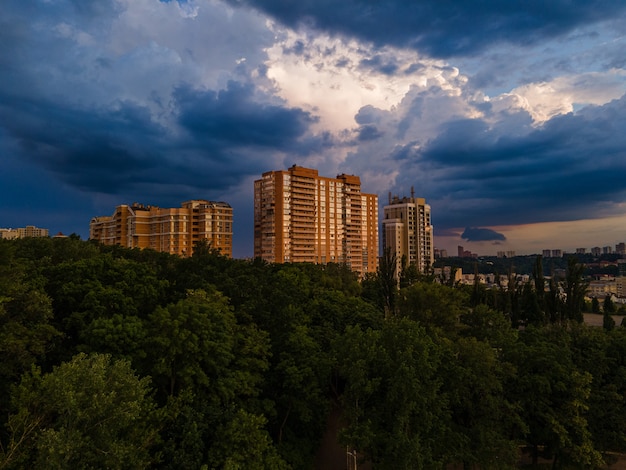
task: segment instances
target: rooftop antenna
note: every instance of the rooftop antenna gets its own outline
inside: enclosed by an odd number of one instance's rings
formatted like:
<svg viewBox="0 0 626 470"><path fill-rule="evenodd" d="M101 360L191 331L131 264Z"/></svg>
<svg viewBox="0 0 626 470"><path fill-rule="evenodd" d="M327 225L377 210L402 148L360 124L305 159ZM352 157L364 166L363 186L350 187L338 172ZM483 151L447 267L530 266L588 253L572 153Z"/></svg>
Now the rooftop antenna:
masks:
<svg viewBox="0 0 626 470"><path fill-rule="evenodd" d="M414 188L415 187L411 186L411 198L413 201L414 197Z"/></svg>
<svg viewBox="0 0 626 470"><path fill-rule="evenodd" d="M389 205L391 205L392 200L391 191L388 192Z"/></svg>

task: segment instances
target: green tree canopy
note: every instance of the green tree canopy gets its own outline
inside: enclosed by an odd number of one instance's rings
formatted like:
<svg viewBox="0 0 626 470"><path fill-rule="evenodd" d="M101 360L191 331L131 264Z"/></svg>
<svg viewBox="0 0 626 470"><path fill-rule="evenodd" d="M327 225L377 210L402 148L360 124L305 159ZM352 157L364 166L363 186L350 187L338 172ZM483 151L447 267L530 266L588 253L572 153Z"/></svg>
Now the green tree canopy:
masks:
<svg viewBox="0 0 626 470"><path fill-rule="evenodd" d="M443 352L416 322L408 319L389 319L377 330L364 330L357 326L348 328L336 345L339 371L345 382L345 388L342 398L342 409L347 425L340 434L342 443L366 458L380 469L436 468L448 460L448 418L447 403L442 398L442 381L438 374Z"/></svg>
<svg viewBox="0 0 626 470"><path fill-rule="evenodd" d="M24 376L13 397L13 414L9 417L8 426L11 434L9 444L2 456L0 467L13 468L87 469L92 468L131 469L147 468L153 461L150 450L157 436L158 424L155 420L154 404L150 396L150 383L148 378L140 379L136 376L127 361L111 361L110 356L97 354L91 355L79 354L70 361L54 368L52 372L42 375L37 368Z"/></svg>
<svg viewBox="0 0 626 470"><path fill-rule="evenodd" d="M255 374L262 373L267 367L267 338L257 334L249 336L258 343L253 347L247 340L238 335L239 327L227 299L213 288L211 291L190 291L185 299L165 307L157 307L149 317L149 323L146 347L154 356L149 372L166 395L174 395L187 388L194 389L206 399L214 400L218 403L230 400L242 393L254 393L255 386L250 384L250 380L256 382ZM239 353L252 355L257 361L246 361L250 365L254 365L254 370L240 370L234 367L237 361L244 362L243 358L236 358Z"/></svg>
<svg viewBox="0 0 626 470"><path fill-rule="evenodd" d="M532 448L535 462L540 448L544 446L554 459L555 463L576 463L587 468L595 468L602 463L601 456L594 446L587 419L593 375L576 365L572 358L568 331L561 327L555 326L550 328L527 328L514 346L506 352L506 357L516 368L515 374L509 377L507 393L511 400L518 404L524 424L521 435Z"/></svg>
<svg viewBox="0 0 626 470"><path fill-rule="evenodd" d="M438 328L450 334L455 334L458 329L460 316L468 311L467 305L468 300L463 291L432 282L418 282L400 291L398 298L398 314L403 317L409 318L428 328Z"/></svg>

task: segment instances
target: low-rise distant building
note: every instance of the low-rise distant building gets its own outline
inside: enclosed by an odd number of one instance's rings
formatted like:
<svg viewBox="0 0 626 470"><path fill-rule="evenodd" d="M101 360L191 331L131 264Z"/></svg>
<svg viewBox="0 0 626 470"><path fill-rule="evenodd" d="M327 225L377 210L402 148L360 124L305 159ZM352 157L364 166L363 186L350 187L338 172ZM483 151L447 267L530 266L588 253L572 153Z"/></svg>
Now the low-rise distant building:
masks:
<svg viewBox="0 0 626 470"><path fill-rule="evenodd" d="M458 256L458 257L463 258L477 258L479 254L464 249L464 247L459 245L457 248Z"/></svg>
<svg viewBox="0 0 626 470"><path fill-rule="evenodd" d="M506 250L508 251L498 251L495 255L499 258L515 258L515 251L511 250Z"/></svg>
<svg viewBox="0 0 626 470"><path fill-rule="evenodd" d="M467 285L472 285L476 283L477 282L482 285L486 284L486 282L485 275L481 274L469 273L464 273L461 279L461 283Z"/></svg>
<svg viewBox="0 0 626 470"><path fill-rule="evenodd" d="M0 238L5 239L14 239L32 237L49 237L49 229L40 228L33 226L27 226L23 228L0 228Z"/></svg>
<svg viewBox="0 0 626 470"><path fill-rule="evenodd" d="M17 230L9 228L1 228L0 231L0 239L7 239L7 240L11 239L15 239L19 238L19 234L18 234Z"/></svg>
<svg viewBox="0 0 626 470"><path fill-rule="evenodd" d="M589 285L587 289L587 297L593 298L604 299L608 295L618 295L617 288L616 278L610 276L606 276L601 278L589 281Z"/></svg>
<svg viewBox="0 0 626 470"><path fill-rule="evenodd" d="M149 248L162 252L184 256L190 256L196 243L206 239L210 247L219 251L225 256L232 257L232 232L233 214L231 206L227 203L203 200L191 200L181 204L181 208L163 208L135 203L131 205L119 205L112 216L94 217L90 223L90 238L106 245L119 245L129 248Z"/></svg>
<svg viewBox="0 0 626 470"><path fill-rule="evenodd" d="M511 280L517 285L523 285L531 281L530 275L526 274L497 275L494 273L480 274L472 274L468 273L461 276L460 284L472 285L477 281L479 284L484 285L489 288L497 288L508 289Z"/></svg>
<svg viewBox="0 0 626 470"><path fill-rule="evenodd" d="M500 274L497 279L495 279L496 284L502 288L506 289L507 288L508 288L509 281L509 277L508 275ZM512 279L516 278L513 274Z"/></svg>
<svg viewBox="0 0 626 470"><path fill-rule="evenodd" d="M617 259L617 264L619 276L626 277L626 259L621 258L623 259Z"/></svg>
<svg viewBox="0 0 626 470"><path fill-rule="evenodd" d="M450 284L449 283L455 284L461 282L463 275L462 268L453 268L450 266L445 266L441 268L434 268L433 273L436 279L437 279L442 283Z"/></svg>

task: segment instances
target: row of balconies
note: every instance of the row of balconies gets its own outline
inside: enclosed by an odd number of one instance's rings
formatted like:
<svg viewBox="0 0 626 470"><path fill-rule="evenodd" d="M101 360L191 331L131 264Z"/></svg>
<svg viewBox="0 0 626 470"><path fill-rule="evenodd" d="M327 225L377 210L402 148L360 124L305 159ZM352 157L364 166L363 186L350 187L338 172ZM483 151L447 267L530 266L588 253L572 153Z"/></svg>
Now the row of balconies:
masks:
<svg viewBox="0 0 626 470"><path fill-rule="evenodd" d="M292 176L291 181L292 186L297 185L302 185L315 187L316 185L315 180L311 178L293 177Z"/></svg>
<svg viewBox="0 0 626 470"><path fill-rule="evenodd" d="M295 199L291 201L291 207L298 206L305 206L309 207L311 206L315 206L315 201L311 199Z"/></svg>
<svg viewBox="0 0 626 470"><path fill-rule="evenodd" d="M317 217L317 213L313 208L309 208L303 206L303 207L293 208L287 213L283 215L288 216L304 216L309 218L313 218Z"/></svg>
<svg viewBox="0 0 626 470"><path fill-rule="evenodd" d="M315 194L316 190L314 186L297 185L293 185L291 189L291 193L294 194Z"/></svg>

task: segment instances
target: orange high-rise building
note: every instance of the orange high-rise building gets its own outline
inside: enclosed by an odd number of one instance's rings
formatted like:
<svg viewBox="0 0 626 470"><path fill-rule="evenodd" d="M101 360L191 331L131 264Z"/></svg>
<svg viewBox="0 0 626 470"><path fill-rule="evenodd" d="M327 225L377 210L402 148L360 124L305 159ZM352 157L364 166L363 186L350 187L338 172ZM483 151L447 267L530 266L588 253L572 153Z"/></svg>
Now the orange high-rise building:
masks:
<svg viewBox="0 0 626 470"><path fill-rule="evenodd" d="M361 193L359 176L342 174L334 178L320 177L317 170L305 168L294 165L287 170L266 172L254 184L254 255L269 262L282 263L286 262L335 263L345 263L354 271L360 274L376 271L378 259L378 199L376 195Z"/></svg>
<svg viewBox="0 0 626 470"><path fill-rule="evenodd" d="M120 245L130 248L149 248L162 252L184 256L190 256L196 243L202 240L208 241L210 247L218 250L225 256L232 257L232 207L227 203L202 200L193 200L182 203L180 208L163 208L138 204L118 206L113 216L95 217L90 221L90 239L98 241L106 245Z"/></svg>

